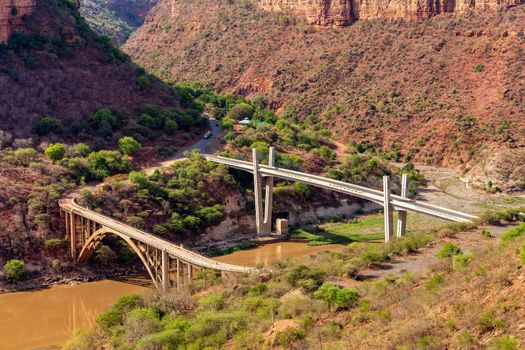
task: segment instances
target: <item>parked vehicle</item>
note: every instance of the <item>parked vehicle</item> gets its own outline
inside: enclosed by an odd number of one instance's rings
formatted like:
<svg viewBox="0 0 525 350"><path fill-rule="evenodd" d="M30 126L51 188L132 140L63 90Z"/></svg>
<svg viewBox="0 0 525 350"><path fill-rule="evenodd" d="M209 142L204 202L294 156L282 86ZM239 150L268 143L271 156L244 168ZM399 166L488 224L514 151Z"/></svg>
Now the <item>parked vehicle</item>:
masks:
<svg viewBox="0 0 525 350"><path fill-rule="evenodd" d="M209 131L205 133L204 138L204 139L208 139L212 136L212 132L210 131Z"/></svg>

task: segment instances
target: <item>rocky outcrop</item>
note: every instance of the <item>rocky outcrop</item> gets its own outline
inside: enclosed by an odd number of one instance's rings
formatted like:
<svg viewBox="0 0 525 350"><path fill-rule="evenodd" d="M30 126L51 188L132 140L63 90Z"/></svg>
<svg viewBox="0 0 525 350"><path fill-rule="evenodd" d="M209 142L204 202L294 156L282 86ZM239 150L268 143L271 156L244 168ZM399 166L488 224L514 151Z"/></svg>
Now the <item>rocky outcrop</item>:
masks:
<svg viewBox="0 0 525 350"><path fill-rule="evenodd" d="M6 41L11 33L16 30L22 25L22 21L23 17L31 14L35 6L34 0L0 0L0 42Z"/></svg>
<svg viewBox="0 0 525 350"><path fill-rule="evenodd" d="M515 6L520 4L523 0L405 0L398 0L394 1L388 0L257 0L257 4L265 10L276 12L288 12L303 18L310 24L325 26L331 25L344 26L361 19L370 19L387 18L392 19L401 18L411 20L425 19L442 13L463 12L476 9L483 10L495 10L501 7Z"/></svg>

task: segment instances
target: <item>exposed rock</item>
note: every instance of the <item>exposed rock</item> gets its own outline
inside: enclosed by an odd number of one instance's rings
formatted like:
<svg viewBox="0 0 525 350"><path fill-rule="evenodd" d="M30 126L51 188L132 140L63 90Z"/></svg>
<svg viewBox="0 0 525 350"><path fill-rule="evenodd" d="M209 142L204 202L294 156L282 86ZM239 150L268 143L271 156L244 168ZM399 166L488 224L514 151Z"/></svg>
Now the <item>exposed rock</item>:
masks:
<svg viewBox="0 0 525 350"><path fill-rule="evenodd" d="M31 15L35 6L35 0L0 0L0 42L6 41L9 37L12 32L21 28L22 26L22 20L24 16Z"/></svg>
<svg viewBox="0 0 525 350"><path fill-rule="evenodd" d="M493 191L499 190L504 191L517 191L525 189L525 148L515 149L509 149L499 148L499 149L487 151L480 157L480 161L466 174L465 179L472 187Z"/></svg>
<svg viewBox="0 0 525 350"><path fill-rule="evenodd" d="M465 0L461 1L447 0L412 1L404 0L391 1L385 0L360 0L356 1L346 0L308 0L257 0L257 4L266 11L288 12L303 18L310 24L325 26L333 25L338 26L348 25L357 20L385 18L393 19L400 18L411 20L425 19L443 13L460 13L472 10L494 11L502 7L514 6L520 4L522 0Z"/></svg>

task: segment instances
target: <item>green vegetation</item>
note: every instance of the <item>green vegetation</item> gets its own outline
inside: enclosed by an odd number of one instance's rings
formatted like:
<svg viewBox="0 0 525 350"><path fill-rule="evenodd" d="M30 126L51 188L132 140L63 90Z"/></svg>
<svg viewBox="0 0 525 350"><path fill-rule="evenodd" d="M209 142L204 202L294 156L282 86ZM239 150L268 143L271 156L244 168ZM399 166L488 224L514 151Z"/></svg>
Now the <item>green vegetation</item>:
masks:
<svg viewBox="0 0 525 350"><path fill-rule="evenodd" d="M485 65L484 63L480 63L476 65L475 65L473 69L475 71L473 72L479 73L484 71L485 69Z"/></svg>
<svg viewBox="0 0 525 350"><path fill-rule="evenodd" d="M6 262L6 263L3 267L4 275L5 279L12 282L15 281L19 280L22 276L25 270L25 264L23 260L13 259Z"/></svg>
<svg viewBox="0 0 525 350"><path fill-rule="evenodd" d="M45 151L45 156L54 161L60 161L64 157L66 152L66 148L64 144L60 143L56 143L48 146Z"/></svg>
<svg viewBox="0 0 525 350"><path fill-rule="evenodd" d="M525 223L524 223L517 226L508 230L501 236L501 240L502 242L511 241L521 237L525 235Z"/></svg>
<svg viewBox="0 0 525 350"><path fill-rule="evenodd" d="M327 302L329 308L332 309L332 305L336 305L341 308L345 309L349 309L357 303L359 299L359 294L356 290L349 288L342 288L329 283L324 283L314 294L315 298L322 299L326 304Z"/></svg>
<svg viewBox="0 0 525 350"><path fill-rule="evenodd" d="M142 146L142 145L132 137L127 136L122 138L118 141L120 151L129 156L135 154L141 150Z"/></svg>
<svg viewBox="0 0 525 350"><path fill-rule="evenodd" d="M452 243L446 243L437 254L438 257L445 258L452 257L457 255L462 254L462 250L457 246Z"/></svg>
<svg viewBox="0 0 525 350"><path fill-rule="evenodd" d="M293 237L306 239L311 246L329 244L345 244L353 242L374 241L383 239L384 235L382 230L383 220L383 215L370 215L363 217L349 220L345 223L340 223L334 224L330 223L306 227L293 230L289 233Z"/></svg>

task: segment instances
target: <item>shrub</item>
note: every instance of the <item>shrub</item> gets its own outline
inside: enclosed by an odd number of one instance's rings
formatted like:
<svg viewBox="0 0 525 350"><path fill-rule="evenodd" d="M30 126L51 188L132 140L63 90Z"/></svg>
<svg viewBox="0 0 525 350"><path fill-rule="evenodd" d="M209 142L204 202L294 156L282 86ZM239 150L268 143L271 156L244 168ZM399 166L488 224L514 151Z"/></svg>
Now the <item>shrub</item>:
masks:
<svg viewBox="0 0 525 350"><path fill-rule="evenodd" d="M355 305L359 299L359 294L355 289L349 288L343 288L338 291L335 302L338 306L342 308L347 309Z"/></svg>
<svg viewBox="0 0 525 350"><path fill-rule="evenodd" d="M59 123L55 118L51 117L42 117L41 119L33 123L32 130L35 133L40 136L44 136L54 131L55 132L60 129L59 128L60 124Z"/></svg>
<svg viewBox="0 0 525 350"><path fill-rule="evenodd" d="M23 165L27 166L28 165L37 157L38 153L35 149L31 148L21 148L14 151L12 156L13 160L11 161L17 165Z"/></svg>
<svg viewBox="0 0 525 350"><path fill-rule="evenodd" d="M212 311L218 311L224 308L225 302L224 298L221 294L213 293L199 299L197 303L199 307L201 310Z"/></svg>
<svg viewBox="0 0 525 350"><path fill-rule="evenodd" d="M523 223L518 226L510 229L504 233L501 237L501 241L505 242L522 236L525 235L525 223Z"/></svg>
<svg viewBox="0 0 525 350"><path fill-rule="evenodd" d="M479 73L479 72L483 72L485 69L485 65L484 63L480 63L476 65L475 65L473 69L475 73L476 72Z"/></svg>
<svg viewBox="0 0 525 350"><path fill-rule="evenodd" d="M25 270L25 264L23 260L16 259L12 259L7 262L3 267L4 273L5 278L10 281L14 281L19 280L22 276Z"/></svg>
<svg viewBox="0 0 525 350"><path fill-rule="evenodd" d="M118 140L119 148L123 153L127 155L131 155L135 154L141 150L142 146L142 145L132 137L127 136L122 138Z"/></svg>
<svg viewBox="0 0 525 350"><path fill-rule="evenodd" d="M308 200L312 198L314 193L313 194L313 189L311 185L300 182L295 182L294 185L294 191L296 195L303 199Z"/></svg>
<svg viewBox="0 0 525 350"><path fill-rule="evenodd" d="M235 120L251 119L254 113L254 110L252 106L246 103L243 102L238 104L231 108L228 114L228 116Z"/></svg>
<svg viewBox="0 0 525 350"><path fill-rule="evenodd" d="M92 174L95 178L102 179L106 177L114 174L127 172L131 170L131 164L128 158L122 156L122 154L116 151L101 150L97 152L92 152L88 157L90 165L90 170Z"/></svg>
<svg viewBox="0 0 525 350"><path fill-rule="evenodd" d="M165 133L168 135L173 135L178 128L178 125L176 121L172 120L167 120L169 121L166 121L164 128Z"/></svg>
<svg viewBox="0 0 525 350"><path fill-rule="evenodd" d="M278 332L275 337L275 341L277 345L290 349L294 349L294 343L303 339L307 336L304 330L291 327L287 327L287 328L283 330Z"/></svg>
<svg viewBox="0 0 525 350"><path fill-rule="evenodd" d="M100 244L95 253L95 260L99 263L104 266L108 266L111 262L113 262L117 260L117 255L110 247Z"/></svg>
<svg viewBox="0 0 525 350"><path fill-rule="evenodd" d="M327 304L329 308L336 302L337 296L340 288L338 286L328 283L324 283L314 294L315 297L322 300Z"/></svg>
<svg viewBox="0 0 525 350"><path fill-rule="evenodd" d="M439 291L440 290L444 280L444 276L443 273L437 273L433 275L427 280L425 286L427 290L428 291L434 293Z"/></svg>
<svg viewBox="0 0 525 350"><path fill-rule="evenodd" d="M486 350L519 350L520 348L518 342L514 337L508 336L503 336L505 337L500 337L492 339L489 344L489 345Z"/></svg>
<svg viewBox="0 0 525 350"><path fill-rule="evenodd" d="M506 327L504 323L498 318L497 317L494 311L490 311L483 313L480 317L477 324L480 326L482 334L483 333L488 332L493 330L496 329L504 330Z"/></svg>
<svg viewBox="0 0 525 350"><path fill-rule="evenodd" d="M519 257L520 258L521 262L525 263L525 243L521 248L520 252Z"/></svg>
<svg viewBox="0 0 525 350"><path fill-rule="evenodd" d="M126 337L130 342L134 342L140 338L149 334L154 333L160 330L160 316L157 310L150 308L137 308L132 310L125 316L125 325Z"/></svg>
<svg viewBox="0 0 525 350"><path fill-rule="evenodd" d="M475 258L473 254L469 252L465 252L465 253L454 255L452 258L453 269L456 270L467 267L472 259Z"/></svg>
<svg viewBox="0 0 525 350"><path fill-rule="evenodd" d="M442 248L437 254L437 256L443 258L452 257L454 256L462 253L461 249L459 247L452 243L446 243Z"/></svg>
<svg viewBox="0 0 525 350"><path fill-rule="evenodd" d="M45 250L46 249L53 249L62 245L64 241L61 239L54 238L52 239L47 239L44 243Z"/></svg>
<svg viewBox="0 0 525 350"><path fill-rule="evenodd" d="M101 314L97 317L96 321L102 331L109 334L112 328L122 323L125 313L133 308L138 306L141 298L137 295L130 295L128 296L124 296L119 298L113 306L107 311Z"/></svg>
<svg viewBox="0 0 525 350"><path fill-rule="evenodd" d="M328 162L329 162L333 161L336 157L336 153L325 146L321 146L319 149L319 153L322 159Z"/></svg>
<svg viewBox="0 0 525 350"><path fill-rule="evenodd" d="M141 89L145 89L151 83L146 75L142 75L137 78L137 84Z"/></svg>
<svg viewBox="0 0 525 350"><path fill-rule="evenodd" d="M61 143L56 143L48 146L45 151L45 156L54 161L58 161L62 159L65 155L66 149L65 150L65 145Z"/></svg>
<svg viewBox="0 0 525 350"><path fill-rule="evenodd" d="M89 146L83 143L78 143L70 147L69 152L72 156L83 157L87 157L91 151Z"/></svg>
<svg viewBox="0 0 525 350"><path fill-rule="evenodd" d="M492 238L494 237L490 231L486 230L482 230L481 233L481 235L487 238Z"/></svg>

